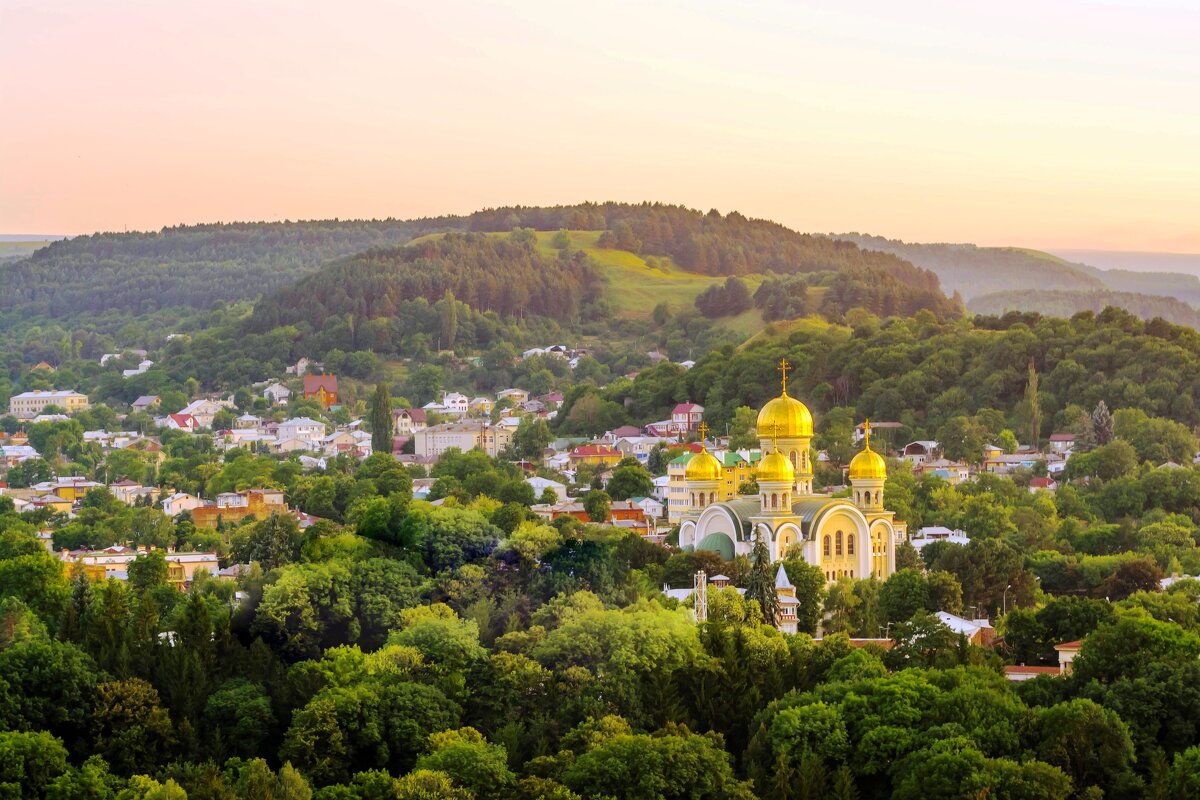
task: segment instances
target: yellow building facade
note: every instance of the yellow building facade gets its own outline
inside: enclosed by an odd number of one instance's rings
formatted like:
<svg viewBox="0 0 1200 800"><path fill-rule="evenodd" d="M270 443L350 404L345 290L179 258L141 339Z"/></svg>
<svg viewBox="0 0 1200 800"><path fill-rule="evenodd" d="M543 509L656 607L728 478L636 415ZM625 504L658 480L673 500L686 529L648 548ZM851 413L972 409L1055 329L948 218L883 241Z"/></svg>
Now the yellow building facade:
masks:
<svg viewBox="0 0 1200 800"><path fill-rule="evenodd" d="M763 454L755 471L759 495L717 499L716 488L720 484L719 462L705 451L691 458L684 475L689 506L681 518L679 540L681 548L716 551L726 559L750 554L758 537L765 538L773 561L795 556L819 567L830 583L842 577L885 579L895 571L895 549L906 537L906 529L883 504L883 489L887 474L886 460L870 448L869 423L864 448L850 463L851 498L838 498L814 492L811 457L812 417L805 404L787 394L787 363L781 361L782 393L762 407L756 424Z"/></svg>

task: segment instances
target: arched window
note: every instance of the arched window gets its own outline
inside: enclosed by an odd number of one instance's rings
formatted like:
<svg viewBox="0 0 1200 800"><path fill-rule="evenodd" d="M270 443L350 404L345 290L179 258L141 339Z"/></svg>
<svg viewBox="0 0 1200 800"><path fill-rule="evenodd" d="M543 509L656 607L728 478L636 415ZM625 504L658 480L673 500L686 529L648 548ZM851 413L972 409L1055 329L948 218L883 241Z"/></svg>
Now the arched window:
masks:
<svg viewBox="0 0 1200 800"><path fill-rule="evenodd" d="M790 460L792 464L794 470L798 470L799 466L797 453L794 449L790 454Z"/></svg>
<svg viewBox="0 0 1200 800"><path fill-rule="evenodd" d="M690 494L690 504L693 506L697 505L696 504L696 496L694 492Z"/></svg>
<svg viewBox="0 0 1200 800"><path fill-rule="evenodd" d="M712 504L716 502L715 497L715 493L710 493L709 499L709 503Z"/></svg>
<svg viewBox="0 0 1200 800"><path fill-rule="evenodd" d="M848 534L847 541L847 554L851 556L855 555L855 538L853 533Z"/></svg>
<svg viewBox="0 0 1200 800"><path fill-rule="evenodd" d="M829 535L825 535L823 542L823 555L828 558L831 554L831 538Z"/></svg>
<svg viewBox="0 0 1200 800"><path fill-rule="evenodd" d="M875 494L875 504L878 505L881 503L881 494L878 490Z"/></svg>
<svg viewBox="0 0 1200 800"><path fill-rule="evenodd" d="M786 510L790 501L790 492L784 492L783 497L783 506Z"/></svg>
<svg viewBox="0 0 1200 800"><path fill-rule="evenodd" d="M777 493L771 493L771 508L777 510L778 506L779 497Z"/></svg>
<svg viewBox="0 0 1200 800"><path fill-rule="evenodd" d="M835 533L836 539L835 552L838 557L843 556L843 534L840 530Z"/></svg>

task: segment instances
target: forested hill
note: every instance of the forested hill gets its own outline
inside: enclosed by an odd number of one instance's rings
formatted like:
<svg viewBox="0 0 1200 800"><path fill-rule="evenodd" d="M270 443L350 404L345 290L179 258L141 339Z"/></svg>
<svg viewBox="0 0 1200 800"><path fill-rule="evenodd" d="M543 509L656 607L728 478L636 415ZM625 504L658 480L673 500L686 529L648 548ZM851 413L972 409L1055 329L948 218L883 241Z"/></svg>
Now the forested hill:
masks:
<svg viewBox="0 0 1200 800"><path fill-rule="evenodd" d="M526 226L535 230L602 230L608 232L601 245L646 255L667 256L685 270L709 275L734 276L755 273L806 273L826 271L850 272L868 270L892 276L916 290L941 292L937 275L892 254L865 250L850 242L797 232L772 221L748 218L736 211L723 215L713 209L706 213L680 206L655 203L587 203L573 206L537 207L504 207L477 212L467 217L467 225L472 231L498 232Z"/></svg>
<svg viewBox="0 0 1200 800"><path fill-rule="evenodd" d="M1106 291L1014 290L993 293L974 297L967 304L970 311L980 314L999 315L1013 310L1028 311L1055 317L1070 317L1082 311L1098 313L1108 306L1119 307L1142 319L1148 320L1159 317L1174 324L1187 325L1200 330L1200 311L1186 303L1171 297L1128 292Z"/></svg>
<svg viewBox="0 0 1200 800"><path fill-rule="evenodd" d="M835 234L836 240L852 242L865 249L894 255L937 273L945 293L956 292L968 300L976 296L1015 289L1090 291L1108 288L1095 269L1081 264L1075 264L1040 251L1013 247L981 247L971 244L938 243L934 244L911 243L863 234Z"/></svg>
<svg viewBox="0 0 1200 800"><path fill-rule="evenodd" d="M474 233L452 233L405 247L380 248L340 260L286 288L265 297L257 307L248 325L259 333L281 325L308 325L318 329L331 317L343 315L358 321L395 317L411 301L437 302L449 296L479 312L494 312L503 317L543 316L562 322L573 319L582 304L596 298L602 284L600 274L582 253L563 250L558 259L542 256L529 237L497 237Z"/></svg>
<svg viewBox="0 0 1200 800"><path fill-rule="evenodd" d="M252 300L265 291L288 285L330 260L383 245L402 244L423 233L462 223L454 218L407 221L329 221L216 224L174 227L147 233L102 233L56 242L15 263L0 265L0 312L19 310L24 314L60 317L114 310L135 314L173 307L208 308L216 301Z"/></svg>

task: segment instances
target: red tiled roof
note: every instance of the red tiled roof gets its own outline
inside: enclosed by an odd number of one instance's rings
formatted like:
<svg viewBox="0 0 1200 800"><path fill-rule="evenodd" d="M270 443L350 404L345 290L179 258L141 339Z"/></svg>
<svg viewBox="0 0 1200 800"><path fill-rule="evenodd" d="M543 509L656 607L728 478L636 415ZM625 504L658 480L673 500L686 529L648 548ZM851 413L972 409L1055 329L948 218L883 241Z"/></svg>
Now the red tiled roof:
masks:
<svg viewBox="0 0 1200 800"><path fill-rule="evenodd" d="M1082 640L1077 640L1055 645L1054 649L1058 651L1065 650L1077 650L1081 648L1082 644Z"/></svg>
<svg viewBox="0 0 1200 800"><path fill-rule="evenodd" d="M1052 434L1048 440L1052 442L1065 441L1074 441L1076 435L1072 434Z"/></svg>
<svg viewBox="0 0 1200 800"><path fill-rule="evenodd" d="M176 413L168 415L180 428L188 427L192 427L196 425L196 421L193 415L189 414L183 414Z"/></svg>
<svg viewBox="0 0 1200 800"><path fill-rule="evenodd" d="M1061 667L1051 666L1036 666L1014 665L1005 665L1004 670L1005 674L1025 674L1038 675L1042 674L1055 675L1061 674Z"/></svg>
<svg viewBox="0 0 1200 800"><path fill-rule="evenodd" d="M304 381L303 390L305 394L316 393L323 387L327 393L336 393L338 390L336 375L324 374L322 375L304 375Z"/></svg>
<svg viewBox="0 0 1200 800"><path fill-rule="evenodd" d="M692 403L679 403L673 410L673 414L689 413L694 411L703 410L702 406Z"/></svg>
<svg viewBox="0 0 1200 800"><path fill-rule="evenodd" d="M622 456L620 451L604 445L582 445L572 449L570 456L575 457L598 456Z"/></svg>

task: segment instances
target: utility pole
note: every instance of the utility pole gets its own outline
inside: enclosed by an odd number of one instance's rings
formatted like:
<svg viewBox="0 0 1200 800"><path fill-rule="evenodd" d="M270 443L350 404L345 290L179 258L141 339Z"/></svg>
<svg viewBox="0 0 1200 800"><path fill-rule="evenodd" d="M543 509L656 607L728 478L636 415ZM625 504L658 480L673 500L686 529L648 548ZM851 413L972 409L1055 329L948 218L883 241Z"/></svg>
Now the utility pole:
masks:
<svg viewBox="0 0 1200 800"><path fill-rule="evenodd" d="M707 619L707 578L705 570L699 570L694 577L694 590L695 612L697 622L705 622Z"/></svg>

